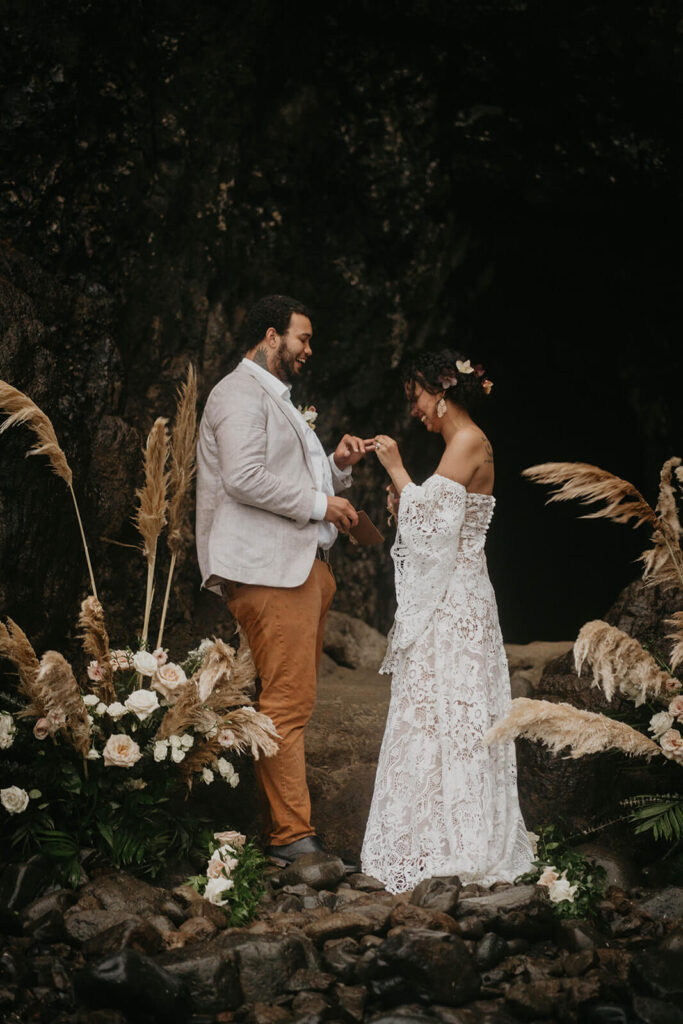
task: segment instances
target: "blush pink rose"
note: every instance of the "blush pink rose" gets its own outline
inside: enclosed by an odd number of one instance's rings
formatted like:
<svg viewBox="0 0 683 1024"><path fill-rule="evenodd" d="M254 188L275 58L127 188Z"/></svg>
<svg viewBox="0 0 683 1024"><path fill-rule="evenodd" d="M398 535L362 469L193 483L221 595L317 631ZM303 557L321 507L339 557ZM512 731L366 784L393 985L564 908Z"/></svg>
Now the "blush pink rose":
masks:
<svg viewBox="0 0 683 1024"><path fill-rule="evenodd" d="M36 721L33 730L34 737L39 740L44 740L52 731L51 725L48 719L43 717Z"/></svg>
<svg viewBox="0 0 683 1024"><path fill-rule="evenodd" d="M683 694L678 694L670 703L668 708L669 714L673 715L677 720L682 721L683 719Z"/></svg>
<svg viewBox="0 0 683 1024"><path fill-rule="evenodd" d="M214 833L214 839L223 845L227 844L232 846L241 848L245 845L246 837L242 834L236 831L224 831L222 832Z"/></svg>
<svg viewBox="0 0 683 1024"><path fill-rule="evenodd" d="M127 653L125 650L115 650L110 652L110 660L114 671L121 670L125 670L131 668L132 666Z"/></svg>
<svg viewBox="0 0 683 1024"><path fill-rule="evenodd" d="M162 648L158 648L153 651L153 655L156 659L159 666L164 666L168 661L168 651Z"/></svg>
<svg viewBox="0 0 683 1024"><path fill-rule="evenodd" d="M219 731L216 738L218 742L222 747L229 748L234 747L237 741L234 733L231 729L224 728Z"/></svg>
<svg viewBox="0 0 683 1024"><path fill-rule="evenodd" d="M662 735L659 740L662 751L667 758L683 764L683 736L677 729L670 729Z"/></svg>
<svg viewBox="0 0 683 1024"><path fill-rule="evenodd" d="M156 673L152 684L152 688L162 694L169 703L173 703L177 697L176 692L181 685L188 681L185 673L181 666L173 663L169 663L159 667Z"/></svg>
<svg viewBox="0 0 683 1024"><path fill-rule="evenodd" d="M104 678L104 674L102 668L97 660L91 660L87 669L87 675L90 680L95 681L100 681Z"/></svg>

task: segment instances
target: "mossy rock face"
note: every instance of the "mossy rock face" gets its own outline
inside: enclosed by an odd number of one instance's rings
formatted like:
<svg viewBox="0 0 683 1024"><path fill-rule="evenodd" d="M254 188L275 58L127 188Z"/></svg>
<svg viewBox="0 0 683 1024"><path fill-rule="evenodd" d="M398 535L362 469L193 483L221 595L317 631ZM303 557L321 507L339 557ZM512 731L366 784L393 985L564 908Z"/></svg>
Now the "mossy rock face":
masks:
<svg viewBox="0 0 683 1024"><path fill-rule="evenodd" d="M566 626L598 615L628 576L637 541L541 508L541 494L518 479L523 466L550 458L588 458L654 489L658 463L672 453L679 383L670 367L677 322L681 217L678 135L681 121L676 14L659 8L621 12L606 29L603 5L585 1L573 17L508 0L478 4L405 1L384 11L362 0L339 9L322 3L303 16L273 4L166 3L151 16L143 4L40 1L5 12L4 95L0 132L7 186L0 200L3 227L0 251L0 376L30 394L51 416L75 473L98 582L115 639L130 642L140 628L145 588L143 559L111 542L138 544L130 523L144 437L155 417L171 413L174 390L190 358L198 367L202 398L234 362L244 310L271 290L293 294L315 307L314 361L298 399L319 407L319 436L330 447L345 428L369 437L380 430L401 436L408 468L419 478L435 468L439 445L409 425L395 366L403 355L428 344L453 344L485 362L496 385L488 426L497 452L499 509L489 546L505 631L511 640L567 636ZM87 582L69 495L36 458L25 462L26 436L2 437L0 485L0 609L17 620L41 649L63 645ZM393 577L386 549L358 551L340 543L335 553L339 608L386 632L393 614ZM194 555L189 550L179 567L168 637L230 629L220 601L200 597ZM385 475L373 461L357 472L354 501L382 523Z"/></svg>

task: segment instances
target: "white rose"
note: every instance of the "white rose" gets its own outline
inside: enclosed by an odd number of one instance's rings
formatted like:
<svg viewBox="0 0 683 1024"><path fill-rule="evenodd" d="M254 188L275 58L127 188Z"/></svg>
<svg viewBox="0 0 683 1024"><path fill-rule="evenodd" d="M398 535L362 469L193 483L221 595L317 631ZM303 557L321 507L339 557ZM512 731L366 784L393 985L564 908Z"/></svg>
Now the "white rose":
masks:
<svg viewBox="0 0 683 1024"><path fill-rule="evenodd" d="M178 747L171 747L171 758L174 763L180 763L185 757L185 752L182 748Z"/></svg>
<svg viewBox="0 0 683 1024"><path fill-rule="evenodd" d="M93 714L100 716L104 715L107 711L107 705L101 701L93 710Z"/></svg>
<svg viewBox="0 0 683 1024"><path fill-rule="evenodd" d="M153 754L155 762L159 762L165 760L168 750L169 745L166 739L155 741Z"/></svg>
<svg viewBox="0 0 683 1024"><path fill-rule="evenodd" d="M161 665L156 673L154 681L152 684L153 688L159 692L171 703L177 698L177 689L183 684L187 682L187 678L185 673L181 666L173 663L169 663Z"/></svg>
<svg viewBox="0 0 683 1024"><path fill-rule="evenodd" d="M220 855L220 859L223 865L226 874L230 875L233 870L238 866L239 861L233 856L228 855L235 852L225 845L216 852Z"/></svg>
<svg viewBox="0 0 683 1024"><path fill-rule="evenodd" d="M566 876L566 870L560 878L550 884L548 888L548 892L550 900L555 903L565 901L573 902L575 893L578 887L577 885L571 885Z"/></svg>
<svg viewBox="0 0 683 1024"><path fill-rule="evenodd" d="M203 768L201 773L202 779L206 785L210 785L214 780L214 773L207 767Z"/></svg>
<svg viewBox="0 0 683 1024"><path fill-rule="evenodd" d="M142 757L138 744L126 734L114 734L109 737L103 750L104 762L105 766L114 766L130 768Z"/></svg>
<svg viewBox="0 0 683 1024"><path fill-rule="evenodd" d="M128 712L126 708L121 702L115 701L107 707L107 713L115 722L122 717Z"/></svg>
<svg viewBox="0 0 683 1024"><path fill-rule="evenodd" d="M0 714L0 749L9 749L13 744L16 732L16 727L13 719L11 715L4 712Z"/></svg>
<svg viewBox="0 0 683 1024"><path fill-rule="evenodd" d="M101 755L93 746L88 752L86 756L87 760L95 760L100 759Z"/></svg>
<svg viewBox="0 0 683 1024"><path fill-rule="evenodd" d="M227 760L223 758L219 758L216 763L219 771L222 777L229 775L232 770L232 766Z"/></svg>
<svg viewBox="0 0 683 1024"><path fill-rule="evenodd" d="M181 736L174 734L169 737L169 742L171 747L175 749L181 747Z"/></svg>
<svg viewBox="0 0 683 1024"><path fill-rule="evenodd" d="M157 694L149 690L141 689L133 692L125 702L125 707L134 713L140 721L143 721L159 707L159 703Z"/></svg>
<svg viewBox="0 0 683 1024"><path fill-rule="evenodd" d="M209 878L204 893L204 898L218 906L222 906L227 903L227 899L221 897L223 894L232 888L234 884L232 880L224 877L218 877L214 878Z"/></svg>
<svg viewBox="0 0 683 1024"><path fill-rule="evenodd" d="M15 814L22 813L27 808L29 801L29 797L26 791L16 786L0 790L0 801L9 814Z"/></svg>
<svg viewBox="0 0 683 1024"><path fill-rule="evenodd" d="M654 715L650 720L648 730L652 733L655 740L659 739L666 731L670 729L673 724L673 715L665 711L663 711Z"/></svg>
<svg viewBox="0 0 683 1024"><path fill-rule="evenodd" d="M140 649L133 657L133 666L137 672L141 675L150 677L154 675L157 670L158 666L157 660L152 653Z"/></svg>
<svg viewBox="0 0 683 1024"><path fill-rule="evenodd" d="M188 750L193 746L194 742L194 737L190 734L185 733L180 739L180 744L183 749Z"/></svg>
<svg viewBox="0 0 683 1024"><path fill-rule="evenodd" d="M99 703L99 697L94 694L85 694L83 697L84 704L88 707L93 707Z"/></svg>

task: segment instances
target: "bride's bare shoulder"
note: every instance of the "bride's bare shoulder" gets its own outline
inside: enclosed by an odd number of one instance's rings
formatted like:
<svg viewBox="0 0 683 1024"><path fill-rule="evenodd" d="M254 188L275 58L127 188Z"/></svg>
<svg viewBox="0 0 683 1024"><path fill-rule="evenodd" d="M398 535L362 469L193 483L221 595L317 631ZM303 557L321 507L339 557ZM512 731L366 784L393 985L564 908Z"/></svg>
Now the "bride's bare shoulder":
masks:
<svg viewBox="0 0 683 1024"><path fill-rule="evenodd" d="M441 475L445 476L467 487L470 483L476 471L487 465L493 466L493 451L487 437L479 427L473 424L458 431L447 445L437 471Z"/></svg>

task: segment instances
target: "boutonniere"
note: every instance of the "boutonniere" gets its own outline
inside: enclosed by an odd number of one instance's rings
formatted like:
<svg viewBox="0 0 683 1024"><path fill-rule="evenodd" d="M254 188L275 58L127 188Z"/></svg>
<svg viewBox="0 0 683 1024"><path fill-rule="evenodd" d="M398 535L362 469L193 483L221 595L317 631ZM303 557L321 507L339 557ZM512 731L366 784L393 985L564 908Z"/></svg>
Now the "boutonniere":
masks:
<svg viewBox="0 0 683 1024"><path fill-rule="evenodd" d="M318 414L315 406L311 405L306 407L298 406L298 410L310 428L314 430L316 429L315 424Z"/></svg>

